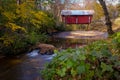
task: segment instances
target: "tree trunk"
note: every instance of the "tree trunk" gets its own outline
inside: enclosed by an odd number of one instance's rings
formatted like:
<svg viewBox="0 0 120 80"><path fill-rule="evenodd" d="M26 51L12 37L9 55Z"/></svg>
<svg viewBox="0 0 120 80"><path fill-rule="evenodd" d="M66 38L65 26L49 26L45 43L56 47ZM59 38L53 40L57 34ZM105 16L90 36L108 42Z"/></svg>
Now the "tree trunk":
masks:
<svg viewBox="0 0 120 80"><path fill-rule="evenodd" d="M109 16L108 10L106 6L105 0L99 0L100 3L102 7L104 12L105 18L107 29L108 34L113 34L114 33L112 29L112 23Z"/></svg>
<svg viewBox="0 0 120 80"><path fill-rule="evenodd" d="M17 4L20 5L21 4L21 0L17 0Z"/></svg>

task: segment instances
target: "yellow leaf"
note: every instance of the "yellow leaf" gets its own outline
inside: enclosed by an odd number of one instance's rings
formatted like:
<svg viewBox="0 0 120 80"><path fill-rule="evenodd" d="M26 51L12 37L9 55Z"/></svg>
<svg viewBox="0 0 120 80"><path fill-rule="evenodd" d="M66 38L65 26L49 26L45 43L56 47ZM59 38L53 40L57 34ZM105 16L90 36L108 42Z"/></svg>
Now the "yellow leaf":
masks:
<svg viewBox="0 0 120 80"><path fill-rule="evenodd" d="M7 27L11 28L12 31L15 31L19 29L25 32L26 32L25 28L17 25L13 23L8 22L6 25Z"/></svg>

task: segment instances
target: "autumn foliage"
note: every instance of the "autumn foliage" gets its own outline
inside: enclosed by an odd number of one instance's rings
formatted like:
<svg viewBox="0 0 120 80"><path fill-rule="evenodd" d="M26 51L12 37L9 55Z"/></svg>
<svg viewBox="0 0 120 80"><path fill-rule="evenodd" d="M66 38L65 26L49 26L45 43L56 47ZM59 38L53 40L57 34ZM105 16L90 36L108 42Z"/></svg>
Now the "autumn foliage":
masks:
<svg viewBox="0 0 120 80"><path fill-rule="evenodd" d="M0 3L0 52L5 54L10 55L21 53L21 51L26 51L26 50L29 46L33 45L37 42L45 42L47 40L47 36L46 34L50 33L54 28L55 22L53 18L52 19L52 14L49 13L44 11L38 10L36 8L34 2L28 3L30 2L22 2L22 3L18 5L16 2L16 0L1 0Z"/></svg>

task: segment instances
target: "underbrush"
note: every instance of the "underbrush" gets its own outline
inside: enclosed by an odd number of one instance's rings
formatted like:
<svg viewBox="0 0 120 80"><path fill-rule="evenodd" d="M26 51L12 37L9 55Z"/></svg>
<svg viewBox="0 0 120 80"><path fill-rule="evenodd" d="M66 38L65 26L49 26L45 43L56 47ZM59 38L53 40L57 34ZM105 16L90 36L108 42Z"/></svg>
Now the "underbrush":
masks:
<svg viewBox="0 0 120 80"><path fill-rule="evenodd" d="M114 35L110 37L113 38L109 41L97 41L93 43L92 43L87 46L83 48L72 49L70 48L61 52L54 52L57 54L50 63L48 63L43 71L41 72L44 79L47 80L120 80L120 32L119 32Z"/></svg>

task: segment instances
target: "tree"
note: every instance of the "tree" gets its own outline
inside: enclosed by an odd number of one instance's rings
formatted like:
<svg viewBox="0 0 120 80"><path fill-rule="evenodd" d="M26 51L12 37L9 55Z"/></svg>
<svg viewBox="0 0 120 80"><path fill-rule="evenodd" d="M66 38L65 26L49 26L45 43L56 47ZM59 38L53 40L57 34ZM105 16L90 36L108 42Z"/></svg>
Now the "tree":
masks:
<svg viewBox="0 0 120 80"><path fill-rule="evenodd" d="M53 30L54 22L54 20L50 14L40 10L34 9L36 8L34 2L29 2L21 0L0 0L0 32L0 52L1 52L7 55L13 55L18 53L22 53L23 50L28 48L28 46L36 44L36 42L42 42L46 41L47 37L45 34L47 32L51 32L49 31ZM20 4L19 4L15 1L21 1Z"/></svg>
<svg viewBox="0 0 120 80"><path fill-rule="evenodd" d="M94 7L93 8L95 12L94 15L94 20L100 20L104 15L104 14L103 10L101 6L98 2L94 2L93 5Z"/></svg>
<svg viewBox="0 0 120 80"><path fill-rule="evenodd" d="M85 8L90 9L95 8L93 7L95 6L89 4L92 4L94 2L98 3L95 1L99 1L100 3L101 8L102 6L104 16L105 16L106 25L107 27L107 31L109 34L113 34L114 33L112 29L112 23L110 19L109 13L107 8L106 1L108 2L108 0L89 0L91 1L87 0L82 1L85 3L82 5L86 6L84 5L88 6L90 6ZM61 3L60 4L61 0L55 0L55 4L53 5L52 3L52 8L50 9L54 9L51 11L54 12L54 13L58 19L60 18L60 14L59 14L62 9L76 9L77 7L77 9L79 8L74 5L73 4L77 4L76 5L80 2L76 3L74 3L78 0L72 0L72 3L71 0L64 0L62 4ZM109 0L109 3L112 3L113 0ZM73 7L71 6L73 5ZM91 5L91 8L90 7Z"/></svg>
<svg viewBox="0 0 120 80"><path fill-rule="evenodd" d="M107 7L106 6L105 0L98 0L102 7L104 12L106 24L107 28L107 32L110 34L113 34L114 33L112 29L112 23L110 19L110 18Z"/></svg>
<svg viewBox="0 0 120 80"><path fill-rule="evenodd" d="M120 14L120 2L118 5L117 3L117 8L118 14ZM120 16L120 15L117 15L119 16Z"/></svg>

